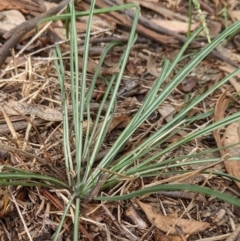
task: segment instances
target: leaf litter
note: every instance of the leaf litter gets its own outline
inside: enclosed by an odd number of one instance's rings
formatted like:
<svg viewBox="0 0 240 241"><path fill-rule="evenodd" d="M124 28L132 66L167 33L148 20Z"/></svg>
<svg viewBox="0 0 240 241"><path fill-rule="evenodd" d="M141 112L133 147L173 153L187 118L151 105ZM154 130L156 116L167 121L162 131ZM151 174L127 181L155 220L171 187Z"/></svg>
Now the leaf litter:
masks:
<svg viewBox="0 0 240 241"><path fill-rule="evenodd" d="M36 39L34 45L29 45L30 35L20 42L21 46L15 46L17 52L24 45L30 46L24 52L30 59L20 56L11 63L7 62L2 67L0 86L1 95L5 96L0 103L0 111L6 114L0 116L0 145L12 147L6 155L3 148L0 153L0 163L14 167L21 166L22 169L53 176L62 180L66 180L63 157L62 128L60 124L62 120L61 97L56 74L49 51L45 51L46 46L57 41L57 37L52 41L47 34L47 45L43 46L38 44L40 37ZM114 240L167 240L202 240L213 237L223 240L229 236L232 231L238 230L239 221L235 208L212 197L199 198L192 196L188 199L178 193L149 195L138 200L131 200L103 206L89 199L85 211L87 220L81 220L79 228L82 234L82 240ZM153 30L152 25L148 27L140 22L138 28L139 34L145 37L145 44L138 38L137 45L133 47L121 86L119 90L116 111L105 144L99 152L105 154L128 123L143 101L154 80L160 73L163 57L170 55L181 47L181 35L171 33L176 29L170 24L170 20L176 23L180 32L186 32L187 16L187 6L179 2L139 1L143 18L153 20L155 16L162 21L168 21L169 25L165 23L166 32ZM208 58L198 66L193 75L188 77L158 110L160 117L154 113L152 117L140 128L128 142L119 155L123 155L129 151L143 139L172 118L173 114L183 108L188 94L196 94L210 87L219 79L219 75L232 70L228 65L214 58ZM34 240L42 239L55 230L58 224L59 218L58 214L71 195L67 190L45 189L20 187L14 191L21 208L29 212L24 214L25 220L37 220L29 229L37 230L32 233ZM125 29L119 26L130 27L132 22L126 15L118 13L110 13L95 19L92 31L92 42L88 64L88 79L89 85L98 62L102 47L110 32L115 39L127 36ZM236 94L239 90L237 76L234 83L224 85L195 109L192 113L202 113L206 109L216 106L214 119L218 120L230 113L238 111L239 107L239 102ZM16 240L28 240L7 189L0 188L0 203L1 219L5 221L0 223L0 234L6 241L11 229ZM230 146L226 151L233 155L238 155L239 129L239 123L233 123L224 130L218 130L214 134L218 147L227 146L235 144L235 148ZM168 153L173 157L194 153L213 148L207 138L211 138L211 136L201 138L180 148L174 153ZM147 185L154 185L159 181L168 180L164 175L160 179L139 178L131 182L122 182L119 187L122 193L140 189ZM92 125L95 120L96 112L106 87L100 81L92 97L91 112ZM222 191L226 189L230 192L234 185L232 181L210 176L207 180L209 186ZM101 74L107 76L118 72L119 70L110 65L112 56L119 54L123 50L115 48L116 53L108 53L105 63L101 70ZM219 17L214 10L224 6L221 2L208 0L209 5L205 13L211 22L212 15ZM239 177L240 171L236 162L225 160L225 167L229 174ZM24 14L30 13L34 16L45 9L45 5L30 10L23 4L16 7ZM63 240L71 235L72 221L69 217L64 224ZM233 62L238 62L237 54L222 49L218 50ZM237 19L237 12L240 6L236 2L231 5L230 16ZM77 24L80 40L85 38L80 34L85 30L84 19L81 19ZM46 160L51 164L52 169L33 159L34 155ZM68 67L66 62L66 77L65 88L69 94L70 85ZM80 1L75 4L80 9L89 9L88 1ZM23 156L23 152L16 152L15 146L32 154L28 156ZM37 54L38 62L34 61L35 56L31 55L32 49L39 50ZM52 24L51 29L64 29L62 24L57 25ZM16 76L25 72L25 79L17 80ZM160 43L163 47L156 56L156 48ZM205 124L200 122L195 126L191 126L193 130ZM82 65L81 49L79 51L80 70ZM99 193L101 187L97 187L92 198ZM192 211L185 212L186 208L192 203ZM98 0L96 4L103 7L104 1ZM15 65L20 58L25 59L20 65ZM72 107L70 99L67 99L69 111ZM66 46L61 45L63 51L70 51ZM31 64L32 76L26 67ZM118 186L108 191L110 196ZM197 17L193 21L196 26L199 20ZM215 25L216 35L220 26ZM189 133L190 130L186 129L180 133ZM184 67L184 59L179 65ZM24 93L27 89L28 95L27 99ZM14 230L21 230L20 235ZM163 210L154 211L156 207ZM133 211L127 210L130 205ZM190 179L186 179L187 183L191 183ZM9 4L10 9L16 9ZM143 58L148 51L148 57ZM74 138L73 131L70 138ZM75 151L72 146L73 156ZM48 221L43 223L43 218ZM221 152L223 156L227 153ZM200 183L206 181L201 179Z"/></svg>

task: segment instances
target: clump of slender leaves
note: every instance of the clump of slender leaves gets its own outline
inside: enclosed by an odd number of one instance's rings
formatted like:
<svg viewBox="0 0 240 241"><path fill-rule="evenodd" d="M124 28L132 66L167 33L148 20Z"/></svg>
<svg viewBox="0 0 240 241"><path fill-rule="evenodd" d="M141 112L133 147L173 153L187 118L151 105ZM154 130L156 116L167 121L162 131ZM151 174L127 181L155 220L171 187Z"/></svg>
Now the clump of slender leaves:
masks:
<svg viewBox="0 0 240 241"><path fill-rule="evenodd" d="M168 123L162 127L144 141L133 150L116 160L117 155L139 126L143 124L151 113L166 100L169 95L200 62L223 40L240 27L240 22L236 23L231 26L209 44L192 59L171 81L162 91L159 91L164 83L181 59L186 49L193 40L202 30L202 27L195 31L181 49L172 64L167 60L164 61L161 74L147 95L141 107L128 125L122 132L103 159L96 165L95 160L108 132L109 127L114 114L118 90L122 78L129 54L130 50L136 39L136 26L139 13L139 7L134 5L123 5L122 8L135 8L135 16L128 43L125 50L119 60L118 65L120 70L118 74L113 74L107 84L108 87L102 100L92 131L87 130L87 134L83 137L83 128L82 124L85 112L90 125L90 112L89 107L99 71L108 50L119 44L118 42L113 42L107 45L104 49L97 69L91 83L90 87L86 89L86 75L91 19L94 12L94 1L92 1L85 41L83 56L84 60L81 78L79 78L77 49L76 36L74 24L75 14L73 5L70 12L71 20L71 68L72 98L74 117L74 123L76 139L76 144L75 167L72 161L69 151L65 150L66 158L66 166L74 169L77 173L77 179L68 183L75 184L75 191L73 196L76 196L76 206L80 204L81 200L79 197L86 198L98 182L100 176L107 170L107 178L102 188L112 187L122 180L120 179L124 176L133 179L139 177L153 177L158 175L167 165L169 170L177 165L177 161L182 160L187 156L178 157L174 159L170 158L160 162L155 162L163 156L184 144L204 135L222 126L240 119L240 113L233 114L225 119L209 125L204 128L193 132L184 137L180 141L168 146L164 149L156 152L153 151L182 128L187 126L197 120L212 115L212 111L196 117L188 118L186 114L195 106L202 101L214 91L229 80L233 76L239 72L240 70L235 71L216 84L209 90L201 95L195 97ZM239 205L238 200L232 197L204 187L179 184L169 185L158 185L139 190L126 195L109 197L97 197L96 200L114 200L114 201L131 198L148 193L164 190L189 190L215 196L223 200ZM101 129L97 128L100 121L100 117L103 107L108 99L109 108L105 114ZM59 70L59 77L64 101L64 80L60 77L64 75L64 70L62 66ZM202 162L219 162L219 158L202 160ZM68 144L68 127L66 126L64 130L66 131L64 141ZM61 53L57 48L56 55L61 63ZM180 165L188 165L194 163L192 160ZM68 121L67 114L63 123L67 125ZM63 106L66 110L66 104L63 100ZM78 217L79 209L74 213ZM151 156L146 154L150 152L154 153ZM141 160L136 166L135 163L137 160ZM87 167L81 172L83 166ZM214 173L218 176L222 173ZM169 171L169 174L174 173Z"/></svg>
<svg viewBox="0 0 240 241"><path fill-rule="evenodd" d="M198 162L208 162L217 163L221 158L204 159L200 157L209 152L173 158L169 157L160 162L158 160L168 153L193 140L240 119L240 113L233 114L224 119L192 132L178 141L159 151L159 147L169 138L183 128L200 119L206 118L212 115L212 111L191 118L187 117L187 113L232 77L240 71L238 69L217 83L210 89L190 100L182 110L174 116L172 120L157 130L147 138L133 150L121 157L115 158L130 138L146 120L167 98L170 94L218 44L240 28L240 21L230 26L216 38L199 52L192 59L165 87L161 88L183 56L185 51L193 40L202 31L202 27L192 33L171 64L166 58L163 64L161 73L148 93L141 107L134 115L131 121L113 144L109 151L99 163L95 163L95 159L105 140L116 108L117 93L122 79L130 51L137 38L136 28L140 10L138 5L128 4L105 9L95 10L95 1L91 1L91 7L89 11L76 13L73 4L69 4L69 11L70 12L47 20L66 19L70 21L70 40L71 96L74 128L75 154L71 153L69 126L69 118L65 86L65 72L60 49L57 45L54 51L56 69L61 89L62 105L64 115L63 126L65 164L68 183L63 183L51 177L32 176L28 173L14 168L0 174L1 185L18 185L23 180L30 185L37 185L29 180L33 178L38 181L38 185L43 185L67 188L72 191L72 196L64 211L62 218L55 235L54 240L58 237L65 218L71 205L74 203L75 210L74 219L74 240L78 240L78 227L81 203L91 192L98 182L99 178L104 173L107 177L101 189L111 187L122 181L123 176L128 177L132 180L139 177L154 177L159 175L167 166L169 171L164 173L164 175L175 173L170 169L183 165L190 165L195 163L194 158L198 157ZM87 86L87 67L92 16L96 14L126 9L128 8L134 9L135 13L128 43L118 62L119 73L113 74L109 80L104 79L107 84L107 89L103 97L93 125L90 132L90 107L91 97L100 74L100 69L108 51L112 48L123 43L117 41L107 44L103 50L99 63L91 82L90 86ZM131 198L149 193L165 190L189 190L215 196L230 203L240 206L239 201L231 196L203 187L180 184L166 184L145 188L122 196L104 197L96 197L95 200L108 200L114 201ZM79 73L77 36L75 22L75 17L89 15L85 39L83 58L82 73ZM100 130L99 127L103 108L107 101L109 106L106 112ZM224 175L237 181L237 179L226 174L215 172L216 175ZM15 179L16 183L10 183L5 180ZM84 130L83 121L87 122L87 129ZM189 159L183 163L177 163L184 159ZM230 160L237 160L240 158L230 158Z"/></svg>

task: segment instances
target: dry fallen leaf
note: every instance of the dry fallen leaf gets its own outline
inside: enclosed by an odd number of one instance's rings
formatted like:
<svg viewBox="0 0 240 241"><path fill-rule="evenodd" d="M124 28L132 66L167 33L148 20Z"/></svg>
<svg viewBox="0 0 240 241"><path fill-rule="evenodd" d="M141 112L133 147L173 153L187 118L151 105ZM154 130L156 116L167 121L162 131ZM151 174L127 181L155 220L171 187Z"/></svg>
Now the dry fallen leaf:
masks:
<svg viewBox="0 0 240 241"><path fill-rule="evenodd" d="M175 108L170 104L163 104L163 106L162 104L158 110L159 112L166 121L169 122L171 121L175 112Z"/></svg>
<svg viewBox="0 0 240 241"><path fill-rule="evenodd" d="M177 87L180 91L185 92L183 93L191 92L196 85L197 84L196 77L194 76L190 76L188 77L181 82Z"/></svg>
<svg viewBox="0 0 240 241"><path fill-rule="evenodd" d="M10 10L8 11L2 11L0 14L0 29L2 29L8 31L13 28L26 21L24 17L19 11L15 10Z"/></svg>
<svg viewBox="0 0 240 241"><path fill-rule="evenodd" d="M238 53L234 53L233 51L229 49L224 47L225 46L219 45L217 48L218 51L223 55L228 58L233 62L238 63L240 63L240 57Z"/></svg>
<svg viewBox="0 0 240 241"><path fill-rule="evenodd" d="M0 117L2 117L4 112L10 117L9 120L15 131L23 129L27 127L29 123L23 116L29 115L33 115L41 119L32 120L32 122L36 127L45 123L43 120L50 121L62 121L63 119L62 111L59 109L51 108L47 106L38 104L28 104L30 103L16 101L12 99L7 100L6 96L4 94L0 100ZM10 132L9 127L5 120L0 120L0 134L6 134ZM84 134L87 129L88 125L92 131L93 122L91 118L83 121L83 128ZM99 109L99 103L90 103L90 110L95 111ZM68 112L70 116L72 113L72 105L68 105ZM103 107L103 111L107 111L105 110L109 107L105 104Z"/></svg>
<svg viewBox="0 0 240 241"><path fill-rule="evenodd" d="M45 12L46 10L46 8L43 1L41 0L32 1L26 0L9 0L5 1L0 1L0 11L11 9L17 9L22 12L25 13L29 13L33 14Z"/></svg>
<svg viewBox="0 0 240 241"><path fill-rule="evenodd" d="M89 58L88 57L87 72L88 72L92 74L94 74L96 69L97 69L98 65L93 59ZM119 71L119 67L116 66L114 69L114 67L110 68L101 68L100 73L103 74L111 74L118 73ZM79 57L79 68L82 69L83 61L81 57Z"/></svg>
<svg viewBox="0 0 240 241"><path fill-rule="evenodd" d="M7 102L2 103L0 106L0 110L3 109L9 115L35 115L40 118L45 120L52 121L62 121L62 113L59 111L44 105L30 104L23 102L19 102L12 99Z"/></svg>
<svg viewBox="0 0 240 241"><path fill-rule="evenodd" d="M91 31L99 31L113 30L115 27L115 23L107 20L106 18L99 16L94 15L92 18ZM80 22L77 21L76 24L77 31L82 33L83 32L85 33L87 25L88 20L88 16L85 16L80 18Z"/></svg>
<svg viewBox="0 0 240 241"><path fill-rule="evenodd" d="M184 22L187 22L188 20L188 18L182 14L177 12L177 11L172 10L163 6L163 4L161 4L159 0L150 1L136 0L129 0L126 2L135 3L145 8L147 8L157 13L162 16L163 16L164 19L169 19L180 20Z"/></svg>
<svg viewBox="0 0 240 241"><path fill-rule="evenodd" d="M237 78L240 78L240 74L238 74L234 77L232 77L229 81L238 93L239 91L240 93L240 84L237 80ZM223 70L225 72L229 73L229 74L233 72L236 69L228 65L224 65L226 66L219 66L219 69Z"/></svg>
<svg viewBox="0 0 240 241"><path fill-rule="evenodd" d="M137 201L138 205L141 207L150 222L157 227L162 231L167 233L170 229L172 229L171 230L170 234L174 235L178 235L178 232L175 227L173 229L172 226L176 223L177 219L171 218L155 212L152 210L152 206L148 204L146 204L138 200ZM195 220L183 219L182 218L177 222L177 226L180 227L185 235L189 235L200 232L206 229L210 226L210 224L206 222L196 221Z"/></svg>
<svg viewBox="0 0 240 241"><path fill-rule="evenodd" d="M234 157L234 156L239 157L240 155L240 144L239 144L236 143L240 143L240 122L234 122L227 127L223 138L223 145L226 146L227 146L235 144L238 144L233 146L228 148L227 150L230 154L230 155ZM230 161L228 160L224 162L224 163L228 173L238 178L240 178L240 168L239 161ZM240 187L240 183L238 182L235 183L238 185L239 189Z"/></svg>
<svg viewBox="0 0 240 241"><path fill-rule="evenodd" d="M106 56L104 60L104 64L108 67L112 67L116 68L117 67L120 56L119 54L111 54L107 56Z"/></svg>
<svg viewBox="0 0 240 241"><path fill-rule="evenodd" d="M102 98L104 95L106 91L107 87L105 83L103 82L99 83L98 82L97 87L98 89L96 99L97 101L101 99L102 99Z"/></svg>
<svg viewBox="0 0 240 241"><path fill-rule="evenodd" d="M222 27L222 23L215 21L214 21L210 20L212 21L207 21L207 26L209 30L210 37L213 38L217 36L221 31ZM200 36L206 36L205 30L204 32L203 30L200 34Z"/></svg>
<svg viewBox="0 0 240 241"><path fill-rule="evenodd" d="M171 241L168 236L167 236L157 228L155 226L155 229L153 233L154 239L156 241Z"/></svg>
<svg viewBox="0 0 240 241"><path fill-rule="evenodd" d="M152 74L153 76L158 77L160 75L160 71L158 67L157 68L156 57L152 55L149 55L148 58L147 65L147 69L148 73Z"/></svg>
<svg viewBox="0 0 240 241"><path fill-rule="evenodd" d="M129 61L126 66L127 71L131 74L135 74L137 72L137 68L135 64L131 61Z"/></svg>
<svg viewBox="0 0 240 241"><path fill-rule="evenodd" d="M158 3L160 1L158 0L144 0L147 2ZM131 2L131 1L130 0L130 2Z"/></svg>
<svg viewBox="0 0 240 241"><path fill-rule="evenodd" d="M122 116L118 116L114 117L112 121L110 126L109 131L113 131L112 130L117 128L120 129L118 128L123 128L127 126L130 123L131 119L129 116L123 115Z"/></svg>
<svg viewBox="0 0 240 241"><path fill-rule="evenodd" d="M227 91L226 91L222 93L218 99L215 107L214 116L214 120L217 121L218 121L224 118L225 110L226 110L228 106L231 101L231 99L226 97L227 93ZM221 137L220 132L222 129L223 128L218 128L220 129L214 130L214 137L216 141L218 147L221 148L223 145ZM223 156L227 154L226 150L220 150L221 156Z"/></svg>
<svg viewBox="0 0 240 241"><path fill-rule="evenodd" d="M229 13L232 17L233 18L237 21L240 20L240 10L235 10L237 11L229 11Z"/></svg>
<svg viewBox="0 0 240 241"><path fill-rule="evenodd" d="M158 25L167 29L171 31L177 32L180 33L186 33L188 32L188 28L189 24L184 22L172 20L153 19L152 19L151 21ZM191 25L191 29L189 30L194 31L199 25L199 23L196 23Z"/></svg>
<svg viewBox="0 0 240 241"><path fill-rule="evenodd" d="M222 129L220 128L214 131L214 137L219 148L226 146L237 144L237 145L228 148L220 151L222 158L227 157L228 153L232 156L239 156L239 150L240 144L238 144L240 140L240 122L234 122L227 127L224 134L223 138L221 138L220 132ZM228 106L231 101L231 99L226 97L227 93L227 91L225 91L219 98L216 104L214 115L215 122L224 118L224 114ZM224 160L224 164L226 169L228 173L239 178L240 176L240 166L238 161L234 161ZM235 180L236 185L240 188L240 183L236 181Z"/></svg>

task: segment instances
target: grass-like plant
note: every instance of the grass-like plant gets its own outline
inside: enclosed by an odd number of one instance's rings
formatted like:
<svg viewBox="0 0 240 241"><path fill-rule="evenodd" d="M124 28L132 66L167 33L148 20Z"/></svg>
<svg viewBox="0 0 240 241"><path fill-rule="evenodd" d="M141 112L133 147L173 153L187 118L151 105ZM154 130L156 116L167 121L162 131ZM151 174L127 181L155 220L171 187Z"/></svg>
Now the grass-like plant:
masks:
<svg viewBox="0 0 240 241"><path fill-rule="evenodd" d="M63 133L66 175L68 184L54 178L24 171L20 169L3 166L0 175L0 185L22 185L31 186L40 185L50 187L66 188L71 191L72 196L65 209L53 240L57 240L69 209L74 203L74 221L73 240L79 240L79 219L81 203L89 196L101 177L105 180L101 188L105 189L113 186L122 181L124 177L133 180L139 177L155 177L161 174L167 165L168 172L164 172L164 175L176 174L176 166L185 166L196 163L193 158L198 158L198 162L207 162L218 163L222 158L201 159L207 152L173 158L169 157L160 162L160 158L186 143L211 132L216 129L240 119L240 113L233 114L220 121L210 124L203 128L192 132L178 141L163 149L159 148L163 143L177 132L198 120L212 115L212 111L191 118L187 117L187 113L223 84L240 71L239 69L230 74L204 93L192 98L181 111L175 115L171 121L158 129L132 150L122 156L117 156L130 138L147 119L164 101L186 77L221 41L240 28L240 22L235 23L229 27L209 44L194 56L188 64L174 76L172 80L167 84L165 82L183 57L185 51L193 40L201 32L202 27L195 31L181 49L172 64L166 59L163 64L161 73L146 96L144 101L128 125L122 132L102 160L96 163L95 159L105 140L116 108L117 93L122 79L130 51L136 40L136 28L140 10L138 5L130 4L97 10L93 9L96 1L92 0L90 11L76 13L73 4L69 4L69 13L50 19L69 19L71 24L69 36L70 36L71 100L73 116L75 152L72 156L72 149L70 145L69 120L68 108L66 100L65 79L65 73L60 48L57 46L54 52L56 69L60 85L62 99L63 117ZM127 8L135 8L135 14L128 42L124 51L118 61L119 73L112 75L109 81L105 79L107 88L103 97L93 125L90 124L90 103L100 70L108 50L122 43L116 41L106 45L103 51L97 68L89 86L87 84L87 68L91 22L93 14L97 14L126 9ZM105 200L114 201L127 199L163 190L189 190L214 196L240 207L239 200L228 195L203 187L184 184L160 184L120 196L104 197L93 197L97 200ZM77 36L75 22L75 17L89 15L85 39L82 72L79 74ZM101 129L99 125L104 106L107 102L108 108L101 123ZM234 180L238 179L225 174L213 172L217 175L224 175ZM83 122L87 123L88 128L84 129ZM184 175L184 172L178 171L177 175ZM239 160L240 158L228 158L232 160ZM182 163L178 162L185 159L189 160ZM5 145L0 146L6 149Z"/></svg>
<svg viewBox="0 0 240 241"><path fill-rule="evenodd" d="M162 127L149 137L132 151L115 160L116 156L133 134L146 120L151 113L159 107L168 96L201 61L224 39L234 31L240 27L240 23L236 23L230 27L211 43L200 52L179 72L163 90L159 91L162 85L181 59L185 51L194 38L200 33L201 29L196 30L182 48L172 64L166 59L163 65L161 74L147 95L142 105L129 124L114 143L106 155L99 163L95 163L96 157L103 143L113 116L116 103L118 89L124 72L130 50L134 42L137 19L139 14L139 7L132 5L126 5L121 7L126 8L134 7L136 9L133 24L126 49L119 60L118 65L120 70L118 74L113 74L110 80L94 123L93 129L90 134L90 119L88 129L85 136L83 138L83 128L82 124L85 119L83 113L87 113L87 121L90 116L89 106L100 68L108 50L120 43L114 42L106 46L101 56L100 62L92 81L90 87L86 90L86 74L91 20L94 10L94 1L92 1L85 41L83 59L84 59L81 78L78 77L78 62L76 36L74 24L75 14L73 5L71 8L71 70L72 98L76 146L75 164L73 164L67 143L69 138L67 125L68 121L67 115L65 115L64 123L66 132L64 138L66 145L66 167L72 166L69 171L75 171L77 177L73 182L69 176L70 184L75 184L74 189L73 198L76 197L76 207L80 205L80 200L86 198L98 183L99 178L104 172L107 177L105 182L101 188L111 187L120 182L122 177L128 177L132 179L139 177L153 177L159 174L167 165L169 169L176 166L176 161L194 156L183 156L178 158L157 162L163 155L192 140L239 119L240 114L237 113L222 120L216 123L211 124L202 129L195 131L177 142L160 151L153 151L178 130L201 118L206 118L206 114L201 116L191 118L187 118L185 114L233 76L240 70L236 71L222 80L205 93L194 97L183 110L179 113L168 123ZM238 205L238 200L210 189L202 187L179 184L174 185L159 185L136 191L126 195L110 197L97 197L96 200L118 200L131 198L148 193L164 190L190 190L216 196L222 199ZM106 113L100 131L98 128L99 122L103 107L107 99L109 100L109 107ZM64 101L64 80L60 77L65 75L63 67L59 69L59 76ZM201 160L204 162L219 162L219 158L208 160ZM75 214L76 226L77 224L79 211L77 208ZM61 64L61 54L57 50L57 55ZM188 165L195 162L191 161L180 165ZM63 105L66 111L66 104L63 100ZM137 160L141 160L138 164L134 164ZM146 153L152 153L149 157ZM83 166L85 167L82 173Z"/></svg>

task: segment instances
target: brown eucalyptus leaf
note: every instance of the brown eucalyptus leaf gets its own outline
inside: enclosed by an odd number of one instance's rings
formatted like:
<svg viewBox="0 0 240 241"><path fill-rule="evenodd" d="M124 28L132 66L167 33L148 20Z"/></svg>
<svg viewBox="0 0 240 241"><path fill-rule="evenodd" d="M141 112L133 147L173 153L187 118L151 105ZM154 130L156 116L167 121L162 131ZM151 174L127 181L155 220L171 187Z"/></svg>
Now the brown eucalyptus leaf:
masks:
<svg viewBox="0 0 240 241"><path fill-rule="evenodd" d="M238 80L240 78L240 74L238 74L234 77L232 77L229 81L238 93L239 91L240 93L240 84ZM223 65L225 66L219 66L219 69L229 74L233 72L236 69L228 65Z"/></svg>
<svg viewBox="0 0 240 241"><path fill-rule="evenodd" d="M29 104L25 102L19 102L12 99L7 102L6 102L2 105L0 105L0 110L3 108L5 112L9 115L34 115L42 119L49 121L62 121L62 113L59 111L53 108L47 107L49 106L34 104Z"/></svg>
<svg viewBox="0 0 240 241"><path fill-rule="evenodd" d="M158 110L164 119L168 122L170 122L172 120L173 116L175 113L175 107L170 104L166 103L166 104L161 105L159 109Z"/></svg>
<svg viewBox="0 0 240 241"><path fill-rule="evenodd" d="M112 122L109 129L110 129L111 132L114 129L124 128L125 127L130 123L131 119L130 117L125 115L120 115L122 116L117 116L113 118Z"/></svg>
<svg viewBox="0 0 240 241"><path fill-rule="evenodd" d="M94 74L98 66L98 65L93 59L89 58L88 57L87 72L88 72L92 74ZM118 73L119 71L119 67L117 66L113 67L105 68L102 67L100 71L101 74L111 74ZM79 69L82 69L83 64L83 60L80 56L79 58Z"/></svg>
<svg viewBox="0 0 240 241"><path fill-rule="evenodd" d="M135 64L131 61L129 61L126 67L127 71L131 74L135 74L137 72L137 68Z"/></svg>
<svg viewBox="0 0 240 241"><path fill-rule="evenodd" d="M228 148L227 150L230 154L231 156L235 157L239 157L240 155L240 122L234 122L227 127L223 138L223 145L226 146L235 145L233 146ZM224 162L227 172L232 175L238 178L240 178L240 162L238 161L230 161L228 160ZM235 183L238 185L239 189L240 187L240 183L238 182Z"/></svg>
<svg viewBox="0 0 240 241"><path fill-rule="evenodd" d="M235 145L224 150L220 150L221 156L224 158L228 153L232 156L239 156L240 154L239 148L240 146L239 142L240 140L240 122L234 122L227 127L224 134L223 138L221 138L220 132L223 128L220 128L214 131L214 137L216 141L218 147L220 148L224 146L226 147L231 145ZM227 107L231 101L231 99L226 97L227 93L227 91L225 91L219 98L216 104L215 109L214 116L215 122L224 118L224 114L227 108ZM240 177L240 166L238 161L233 161L225 160L224 163L226 169L228 173L234 176L239 177ZM236 181L236 185L240 188L240 183Z"/></svg>
<svg viewBox="0 0 240 241"><path fill-rule="evenodd" d="M189 24L186 22L177 21L173 20L169 20L155 19L151 19L151 21L157 24L162 27L167 28L169 30L180 33L186 33L188 30ZM195 23L191 25L191 31L195 30L199 25L199 23Z"/></svg>
<svg viewBox="0 0 240 241"><path fill-rule="evenodd" d="M156 62L156 56L150 55L148 56L147 65L147 71L152 75L156 77L158 77L160 75L160 71L158 67L158 64Z"/></svg>
<svg viewBox="0 0 240 241"><path fill-rule="evenodd" d="M236 21L240 20L240 10L235 10L237 11L229 11L231 15Z"/></svg>
<svg viewBox="0 0 240 241"><path fill-rule="evenodd" d="M188 77L179 84L177 88L181 91L185 93L190 92L191 92L196 85L197 84L196 77L194 76L190 76Z"/></svg>
<svg viewBox="0 0 240 241"><path fill-rule="evenodd" d="M11 29L12 29L18 25L26 21L24 17L19 11L15 10L10 10L8 11L2 11L0 14L0 28L4 30L9 31Z"/></svg>
<svg viewBox="0 0 240 241"><path fill-rule="evenodd" d="M98 88L96 99L97 101L101 99L102 99L102 98L104 95L107 89L107 88L106 84L102 82L102 83L97 84L97 88Z"/></svg>
<svg viewBox="0 0 240 241"><path fill-rule="evenodd" d="M98 15L93 15L91 21L91 31L97 31L97 32L101 31L112 30L114 29L116 24L112 21L108 21L107 19L102 16ZM83 32L85 33L87 25L87 23L89 18L88 16L84 16L79 19L80 22L76 22L76 27L78 32Z"/></svg>
<svg viewBox="0 0 240 241"><path fill-rule="evenodd" d="M162 214L154 212L151 205L147 204L144 203L138 200L137 201L138 205L140 206L146 215L149 221L163 232L169 232L171 229L170 234L175 235L179 235L178 233L179 231L174 228L171 227L176 224L177 219L162 215ZM209 223L205 222L198 221L180 218L176 225L182 230L185 235L189 235L200 232L208 228L210 225Z"/></svg>
<svg viewBox="0 0 240 241"><path fill-rule="evenodd" d="M9 0L7 1L0 1L0 11L11 9L16 9L24 13L29 13L33 14L45 12L46 10L46 8L43 1L41 0L34 1L22 0Z"/></svg>
<svg viewBox="0 0 240 241"><path fill-rule="evenodd" d="M120 55L118 54L110 54L112 55L106 56L106 58L104 60L104 64L108 67L112 67L116 68L117 66L118 60L119 62Z"/></svg>

